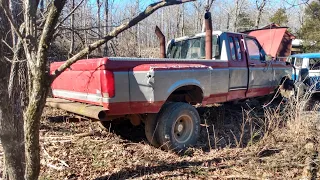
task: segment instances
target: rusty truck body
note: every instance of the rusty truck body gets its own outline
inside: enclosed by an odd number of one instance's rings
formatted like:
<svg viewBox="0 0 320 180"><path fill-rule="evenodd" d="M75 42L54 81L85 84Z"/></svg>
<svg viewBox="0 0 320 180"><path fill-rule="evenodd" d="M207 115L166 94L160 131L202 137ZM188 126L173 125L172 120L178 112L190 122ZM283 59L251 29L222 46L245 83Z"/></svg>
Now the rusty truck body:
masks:
<svg viewBox="0 0 320 180"><path fill-rule="evenodd" d="M196 143L200 132L200 117L194 105L205 106L216 103L220 103L268 95L274 92L284 79L291 77L291 66L283 62L266 60L266 54L257 40L245 34L217 31L209 31L210 35L202 33L191 36L174 39L168 43L167 48L166 58L145 58L109 57L80 60L74 64L66 71L61 74L52 84L52 91L54 98L48 99L48 105L64 109L76 113L98 119L103 122L113 121L125 117L135 124L144 123L146 136L152 145L166 149L183 150ZM55 71L63 62L56 62L51 64L51 72ZM205 50L208 43L211 51Z"/></svg>

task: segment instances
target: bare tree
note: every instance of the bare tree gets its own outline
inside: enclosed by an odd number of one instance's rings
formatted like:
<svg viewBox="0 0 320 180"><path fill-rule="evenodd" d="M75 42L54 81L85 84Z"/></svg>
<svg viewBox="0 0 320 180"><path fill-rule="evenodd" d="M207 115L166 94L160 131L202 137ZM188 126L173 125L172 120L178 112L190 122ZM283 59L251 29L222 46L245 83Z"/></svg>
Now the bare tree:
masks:
<svg viewBox="0 0 320 180"><path fill-rule="evenodd" d="M74 23L75 19L75 15L72 11L70 22L71 26L71 35L70 48L69 52L68 57L72 57L73 53L74 53L75 37L74 38L75 34ZM75 0L72 0L71 11L75 8Z"/></svg>
<svg viewBox="0 0 320 180"><path fill-rule="evenodd" d="M255 24L255 28L258 29L260 22L263 11L266 4L267 0L261 0L261 2L258 1L260 0L256 0L257 15L256 17Z"/></svg>
<svg viewBox="0 0 320 180"><path fill-rule="evenodd" d="M104 9L105 15L105 36L108 34L109 30L109 0L105 0L105 11ZM104 49L104 56L108 56L108 43L106 43Z"/></svg>
<svg viewBox="0 0 320 180"><path fill-rule="evenodd" d="M102 2L101 4L100 0L96 0L97 8L97 28L98 32L97 30L98 35L98 39L101 39L102 35L103 37L101 30L101 10ZM98 53L100 57L102 54L101 48L100 47L96 49L98 49Z"/></svg>
<svg viewBox="0 0 320 180"><path fill-rule="evenodd" d="M242 10L243 4L244 4L244 0L236 0L236 2L234 10L234 18L235 16L233 26L234 26L233 29L234 32L237 32L238 30L238 21L239 15Z"/></svg>

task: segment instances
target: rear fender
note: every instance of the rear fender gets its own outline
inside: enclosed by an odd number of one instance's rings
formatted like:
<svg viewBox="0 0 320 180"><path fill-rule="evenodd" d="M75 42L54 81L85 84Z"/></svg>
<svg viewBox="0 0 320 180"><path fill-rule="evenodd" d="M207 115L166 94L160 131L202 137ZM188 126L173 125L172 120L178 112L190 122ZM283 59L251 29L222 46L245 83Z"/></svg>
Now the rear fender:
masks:
<svg viewBox="0 0 320 180"><path fill-rule="evenodd" d="M181 87L188 86L196 86L200 88L201 88L201 89L204 94L205 90L204 92L204 88L201 84L200 81L199 81L195 79L182 79L184 80L180 80L176 82L167 90L166 98L167 100L169 96L176 90Z"/></svg>

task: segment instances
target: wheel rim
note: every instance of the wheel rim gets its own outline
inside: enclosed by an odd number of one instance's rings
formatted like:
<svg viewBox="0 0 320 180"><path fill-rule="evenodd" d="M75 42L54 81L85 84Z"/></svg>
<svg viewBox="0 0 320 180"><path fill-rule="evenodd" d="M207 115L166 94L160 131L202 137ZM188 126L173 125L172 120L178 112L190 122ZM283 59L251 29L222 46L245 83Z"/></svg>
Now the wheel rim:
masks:
<svg viewBox="0 0 320 180"><path fill-rule="evenodd" d="M193 132L193 127L192 118L188 115L183 115L179 117L178 117L175 122L173 128L173 136L176 141L180 143L184 143L188 141L190 139Z"/></svg>

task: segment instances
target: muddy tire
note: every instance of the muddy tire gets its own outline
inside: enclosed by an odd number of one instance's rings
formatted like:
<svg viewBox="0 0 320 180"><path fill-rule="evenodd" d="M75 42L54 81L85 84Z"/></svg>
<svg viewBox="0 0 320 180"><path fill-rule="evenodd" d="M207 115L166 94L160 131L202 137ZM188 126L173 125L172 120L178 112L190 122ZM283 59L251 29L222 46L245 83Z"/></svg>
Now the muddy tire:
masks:
<svg viewBox="0 0 320 180"><path fill-rule="evenodd" d="M307 91L307 86L302 82L297 82L295 85L294 91L295 89L295 95L299 97L299 98L304 96Z"/></svg>
<svg viewBox="0 0 320 180"><path fill-rule="evenodd" d="M188 147L195 145L197 141L200 134L200 119L199 115L197 111L194 107L189 104L180 102L176 102L168 105L159 113L158 118L158 126L156 130L157 136L162 148L166 150L173 150L177 152L185 151Z"/></svg>
<svg viewBox="0 0 320 180"><path fill-rule="evenodd" d="M146 119L145 122L145 133L146 137L150 144L156 147L160 147L160 144L158 140L155 132L157 125L157 114L148 114Z"/></svg>

